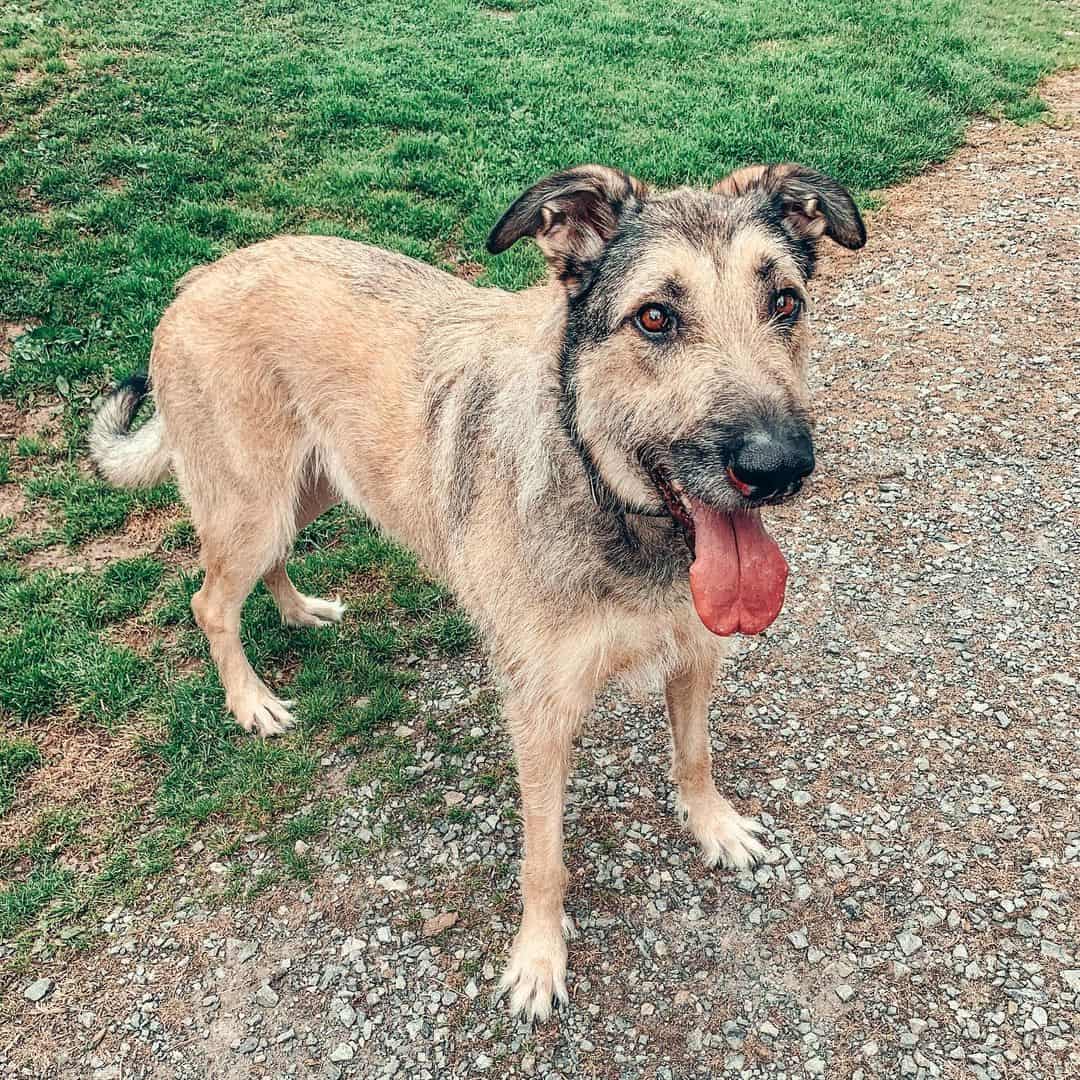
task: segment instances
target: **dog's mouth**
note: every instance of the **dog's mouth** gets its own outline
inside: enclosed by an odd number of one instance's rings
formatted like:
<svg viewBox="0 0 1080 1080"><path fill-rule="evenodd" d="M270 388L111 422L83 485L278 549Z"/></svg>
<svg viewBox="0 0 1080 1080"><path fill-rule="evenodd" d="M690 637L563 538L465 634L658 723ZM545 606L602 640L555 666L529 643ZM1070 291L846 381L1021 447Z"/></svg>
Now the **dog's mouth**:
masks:
<svg viewBox="0 0 1080 1080"><path fill-rule="evenodd" d="M690 588L696 611L707 628L719 635L760 633L775 620L783 606L788 570L786 561L778 546L763 526L759 509L751 505L734 511L721 511L692 496L662 465L650 464L648 471L669 513L680 528L694 558L690 570ZM733 487L740 490L732 477Z"/></svg>

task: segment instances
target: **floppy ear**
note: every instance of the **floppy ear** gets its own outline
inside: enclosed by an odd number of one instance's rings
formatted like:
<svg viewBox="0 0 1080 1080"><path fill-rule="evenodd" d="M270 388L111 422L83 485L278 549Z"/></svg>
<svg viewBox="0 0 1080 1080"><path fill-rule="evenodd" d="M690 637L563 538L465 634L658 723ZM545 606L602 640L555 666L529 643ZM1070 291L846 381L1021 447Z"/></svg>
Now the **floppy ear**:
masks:
<svg viewBox="0 0 1080 1080"><path fill-rule="evenodd" d="M560 279L567 282L579 279L586 265L596 259L615 232L622 212L645 197L647 190L641 182L620 170L600 165L583 165L546 177L522 194L510 207L488 235L487 248L493 254L501 253L525 235L534 238Z"/></svg>
<svg viewBox="0 0 1080 1080"><path fill-rule="evenodd" d="M759 190L772 200L794 233L803 238L814 241L824 234L848 249L859 249L866 241L865 226L851 194L833 179L816 171L794 163L778 164L749 166L736 171L714 185L713 192L736 197Z"/></svg>

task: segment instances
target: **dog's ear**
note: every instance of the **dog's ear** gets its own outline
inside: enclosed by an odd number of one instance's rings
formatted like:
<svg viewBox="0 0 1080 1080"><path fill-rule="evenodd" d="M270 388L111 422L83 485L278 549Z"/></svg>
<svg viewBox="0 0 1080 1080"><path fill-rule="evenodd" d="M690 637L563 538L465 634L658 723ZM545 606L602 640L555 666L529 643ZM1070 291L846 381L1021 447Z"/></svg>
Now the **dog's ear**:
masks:
<svg viewBox="0 0 1080 1080"><path fill-rule="evenodd" d="M849 191L827 175L794 163L749 166L735 171L713 186L713 192L736 197L759 191L769 197L796 235L809 240L816 240L824 234L848 249L860 249L866 242L865 225Z"/></svg>
<svg viewBox="0 0 1080 1080"><path fill-rule="evenodd" d="M566 283L580 278L584 267L597 258L616 231L621 214L642 200L647 192L646 186L633 177L616 169L598 165L583 165L546 177L525 192L512 204L489 234L486 248L493 254L500 254L524 236L533 237L559 278Z"/></svg>

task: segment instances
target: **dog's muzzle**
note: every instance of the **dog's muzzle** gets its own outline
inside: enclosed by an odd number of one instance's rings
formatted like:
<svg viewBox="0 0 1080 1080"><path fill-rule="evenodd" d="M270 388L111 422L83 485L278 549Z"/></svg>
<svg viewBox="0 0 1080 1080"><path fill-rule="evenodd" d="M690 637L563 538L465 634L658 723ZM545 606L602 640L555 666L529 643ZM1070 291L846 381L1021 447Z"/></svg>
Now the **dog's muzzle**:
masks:
<svg viewBox="0 0 1080 1080"><path fill-rule="evenodd" d="M708 428L695 437L678 442L671 448L671 472L693 492L708 502L733 509L739 506L776 503L796 494L815 467L814 448L809 426L800 419L787 417L769 421L760 421L735 429L728 426Z"/></svg>
<svg viewBox="0 0 1080 1080"><path fill-rule="evenodd" d="M802 425L788 425L773 427L757 427L735 437L723 450L727 460L728 478L741 494L756 501L770 501L796 494L815 467L814 449L809 429Z"/></svg>

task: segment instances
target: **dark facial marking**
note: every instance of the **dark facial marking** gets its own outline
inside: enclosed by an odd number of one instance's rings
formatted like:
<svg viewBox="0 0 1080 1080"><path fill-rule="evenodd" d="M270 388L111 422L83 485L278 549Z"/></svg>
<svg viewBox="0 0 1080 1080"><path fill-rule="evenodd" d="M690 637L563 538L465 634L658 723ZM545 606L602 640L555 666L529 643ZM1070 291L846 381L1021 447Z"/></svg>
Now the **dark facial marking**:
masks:
<svg viewBox="0 0 1080 1080"><path fill-rule="evenodd" d="M580 459L595 502L601 510L621 518L629 513L654 517L658 511L625 504L611 489L604 479L577 425L577 370L579 354L585 348L603 341L620 328L625 317L608 302L608 297L619 291L621 283L631 271L648 238L642 234L639 215L633 214L583 279L578 290L568 294L566 328L559 355L560 402L559 413L561 425ZM683 294L677 282L669 282L672 297ZM625 522L617 530L617 538L626 536Z"/></svg>
<svg viewBox="0 0 1080 1080"><path fill-rule="evenodd" d="M809 281L815 271L817 260L817 245L815 240L797 235L788 228L786 217L781 207L772 201L762 199L753 211L753 220L764 226L793 259L804 281Z"/></svg>
<svg viewBox="0 0 1080 1080"><path fill-rule="evenodd" d="M757 276L767 283L771 283L775 280L778 269L778 263L776 259L771 257L766 257L761 261L756 270Z"/></svg>
<svg viewBox="0 0 1080 1080"><path fill-rule="evenodd" d="M606 335L603 329L588 312L586 298L589 291L588 286L583 294L568 299L568 318L559 358L560 399L559 404L560 423L581 461L595 503L602 510L614 513L621 511L621 502L605 482L577 426L577 387L576 378L578 353L585 343L602 339Z"/></svg>

